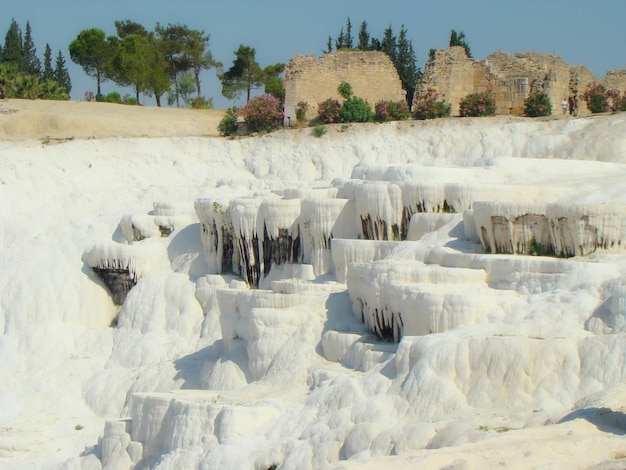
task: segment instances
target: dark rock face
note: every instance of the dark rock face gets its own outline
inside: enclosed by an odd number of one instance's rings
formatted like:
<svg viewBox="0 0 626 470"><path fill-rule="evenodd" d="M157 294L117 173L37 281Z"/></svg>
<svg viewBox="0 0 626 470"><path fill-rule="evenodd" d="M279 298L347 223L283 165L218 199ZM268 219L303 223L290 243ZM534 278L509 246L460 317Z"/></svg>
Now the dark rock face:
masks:
<svg viewBox="0 0 626 470"><path fill-rule="evenodd" d="M264 275L267 276L271 269L272 265L282 265L286 263L291 263L300 259L300 241L299 236L293 237L286 228L280 228L278 238L273 238L268 235L267 230L264 230L263 249Z"/></svg>
<svg viewBox="0 0 626 470"><path fill-rule="evenodd" d="M136 281L127 269L102 268L94 267L92 269L97 276L103 281L109 290L114 304L118 306L122 305L129 291L136 285Z"/></svg>
<svg viewBox="0 0 626 470"><path fill-rule="evenodd" d="M258 239L256 236L250 242L244 237L237 237L235 241L238 247L240 265L239 267L241 275L247 284L253 287L257 287L259 282L260 275L259 250Z"/></svg>

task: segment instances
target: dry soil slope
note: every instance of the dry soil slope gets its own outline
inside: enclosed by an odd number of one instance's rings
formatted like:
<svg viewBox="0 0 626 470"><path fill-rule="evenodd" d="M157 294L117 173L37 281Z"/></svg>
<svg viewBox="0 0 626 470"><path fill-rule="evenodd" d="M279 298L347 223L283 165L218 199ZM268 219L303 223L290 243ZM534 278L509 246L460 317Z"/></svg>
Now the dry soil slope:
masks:
<svg viewBox="0 0 626 470"><path fill-rule="evenodd" d="M200 110L119 105L108 103L65 101L31 100L0 100L0 140L15 141L33 139L53 141L59 140L121 137L164 137L187 136L218 136L217 127L225 112L219 110Z"/></svg>

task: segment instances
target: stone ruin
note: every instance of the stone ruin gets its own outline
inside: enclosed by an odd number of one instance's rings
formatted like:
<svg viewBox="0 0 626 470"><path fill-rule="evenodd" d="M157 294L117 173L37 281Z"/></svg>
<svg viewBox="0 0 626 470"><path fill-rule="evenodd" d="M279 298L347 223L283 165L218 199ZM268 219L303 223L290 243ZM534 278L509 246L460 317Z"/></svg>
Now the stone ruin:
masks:
<svg viewBox="0 0 626 470"><path fill-rule="evenodd" d="M562 114L560 102L565 99L574 104L573 115L590 115L582 96L587 86L593 83L601 83L610 89L626 92L626 69L608 71L604 79L599 80L583 65L569 65L556 55L533 52L525 52L512 55L501 51L492 54L482 61L467 57L463 47L456 46L446 49L436 50L424 67L423 77L416 86L414 104L430 91L436 92L440 98L451 105L453 116L459 116L459 102L469 94L489 91L495 95L497 115L523 115L525 100L532 91L541 90L547 93L552 104L552 115ZM405 99L406 95L395 67L387 55L379 51L336 51L320 57L310 55L293 57L287 64L284 80L285 94L285 126L296 126L296 110L298 102L306 102L309 106L306 116L308 120L317 116L317 104L329 98L341 100L337 89L340 83L345 81L351 84L355 95L365 99L372 107L380 100L399 101Z"/></svg>
<svg viewBox="0 0 626 470"><path fill-rule="evenodd" d="M511 55L504 52L495 52L482 61L467 57L464 48L459 46L436 50L426 65L423 76L416 88L414 104L430 91L436 92L441 100L445 101L451 105L453 116L459 116L459 102L469 94L489 91L495 95L496 115L522 115L524 111L524 101L532 91L542 90L551 98L553 116L562 113L560 103L565 98L571 103L575 103L574 112L578 115L590 114L582 97L587 85L594 83L602 83L608 88L626 91L626 70L615 70L608 72L603 80L599 80L585 67L581 65L570 66L556 55L527 52Z"/></svg>
<svg viewBox="0 0 626 470"><path fill-rule="evenodd" d="M342 101L337 89L341 82L347 82L351 84L355 95L364 99L373 107L380 100L400 101L405 99L406 95L396 69L387 54L377 51L336 51L320 57L310 55L293 57L287 64L284 78L285 96L285 125L295 125L297 102L307 102L309 106L306 118L311 119L317 116L317 105L329 98Z"/></svg>

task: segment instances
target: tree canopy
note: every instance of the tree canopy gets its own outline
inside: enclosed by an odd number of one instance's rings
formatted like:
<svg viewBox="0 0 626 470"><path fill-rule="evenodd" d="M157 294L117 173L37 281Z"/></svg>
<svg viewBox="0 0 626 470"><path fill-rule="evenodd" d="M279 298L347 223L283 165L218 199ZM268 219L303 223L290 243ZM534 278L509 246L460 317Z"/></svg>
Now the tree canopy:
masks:
<svg viewBox="0 0 626 470"><path fill-rule="evenodd" d="M229 99L234 99L245 92L246 96L246 102L250 101L252 90L261 88L265 84L265 91L281 99L283 98L283 93L282 80L279 75L284 71L285 65L280 63L268 66L262 70L256 59L256 50L248 46L240 45L238 49L234 51L235 57L233 64L227 71L219 75L222 85L222 95Z"/></svg>
<svg viewBox="0 0 626 470"><path fill-rule="evenodd" d="M404 25L401 26L399 37L395 36L391 25L384 29L382 39L371 37L368 28L367 22L363 21L360 25L358 36L357 49L365 51L383 51L389 56L395 67L401 80L403 88L406 92L407 103L412 103L414 92L421 73L416 64L416 58L412 43L408 36L408 32ZM353 40L351 33L351 25L350 18L348 18L345 28L341 28L338 37L334 42L336 49L352 48ZM332 52L332 37L328 37L326 53Z"/></svg>
<svg viewBox="0 0 626 470"><path fill-rule="evenodd" d="M26 23L25 33L23 36L20 26L13 18L6 33L4 47L0 47L0 83L3 95L10 98L69 99L69 93L71 89L71 83L61 52L59 51L60 56L63 60L57 64L58 73L56 76L52 64L52 52L47 43L44 58L44 70L37 54L30 22ZM57 77L62 77L62 80L57 80Z"/></svg>
<svg viewBox="0 0 626 470"><path fill-rule="evenodd" d="M106 37L104 31L94 28L81 31L70 45L70 52L72 60L81 66L87 75L96 78L98 91L97 97L101 98L101 84L103 80L108 79L121 86L132 86L135 92L137 102L140 102L140 94L154 95L158 106L161 106L161 97L166 93L174 97L174 101L179 105L182 88L179 82L183 74L190 72L194 78L194 90L199 101L210 102L201 97L200 71L222 65L214 60L208 48L209 36L202 31L192 29L183 24L170 24L163 26L157 23L154 31L149 31L142 25L131 20L114 21L117 36Z"/></svg>
<svg viewBox="0 0 626 470"><path fill-rule="evenodd" d="M86 74L96 79L97 85L97 96L101 96L101 84L106 78L106 69L115 54L118 45L111 39L107 39L105 32L97 28L91 28L81 31L78 35L69 45L69 49L71 60L81 66Z"/></svg>
<svg viewBox="0 0 626 470"><path fill-rule="evenodd" d="M472 58L471 52L469 46L465 40L465 35L462 31L458 33L453 29L451 31L449 45L451 47L455 46L459 46L463 47L468 58Z"/></svg>

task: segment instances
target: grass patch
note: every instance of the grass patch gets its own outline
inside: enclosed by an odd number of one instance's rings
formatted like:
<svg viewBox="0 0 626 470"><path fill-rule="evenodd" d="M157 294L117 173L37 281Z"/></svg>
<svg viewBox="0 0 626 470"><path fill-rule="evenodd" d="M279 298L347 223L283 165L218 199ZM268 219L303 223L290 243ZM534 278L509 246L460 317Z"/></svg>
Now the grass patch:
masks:
<svg viewBox="0 0 626 470"><path fill-rule="evenodd" d="M326 126L322 125L318 125L318 126L313 127L312 133L315 137L319 138L326 134L327 130Z"/></svg>

